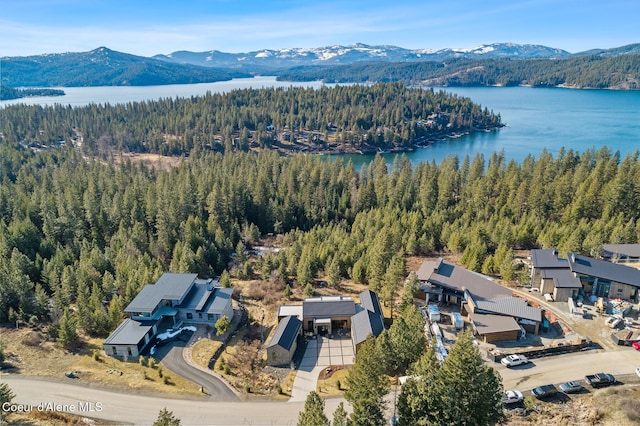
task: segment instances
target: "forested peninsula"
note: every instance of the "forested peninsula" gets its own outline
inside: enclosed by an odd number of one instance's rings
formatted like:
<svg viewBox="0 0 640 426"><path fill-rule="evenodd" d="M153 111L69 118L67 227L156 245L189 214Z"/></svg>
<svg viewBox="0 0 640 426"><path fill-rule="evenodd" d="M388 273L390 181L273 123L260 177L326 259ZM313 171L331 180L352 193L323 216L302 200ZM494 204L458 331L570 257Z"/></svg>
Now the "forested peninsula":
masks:
<svg viewBox="0 0 640 426"><path fill-rule="evenodd" d="M64 96L65 92L59 89L41 88L36 88L20 89L9 87L4 85L0 85L0 100L7 100L18 99L27 97L40 96Z"/></svg>
<svg viewBox="0 0 640 426"><path fill-rule="evenodd" d="M640 89L640 55L634 54L612 56L589 55L557 59L456 59L438 62L381 63L377 62L359 63L330 67L302 67L285 71L279 74L278 79L286 81L314 81L321 80L327 83L402 81L409 85L440 86L513 86L523 85L535 87L557 87L635 90Z"/></svg>
<svg viewBox="0 0 640 426"><path fill-rule="evenodd" d="M500 116L475 104L469 99L441 91L408 88L402 83L381 83L372 85L351 85L319 88L257 89L235 90L225 94L209 94L205 96L113 105L89 105L84 107L19 105L5 107L0 128L6 141L34 147L50 146L63 141L74 145L88 155L106 156L122 152L151 153L165 155L190 155L193 150L225 152L270 149L286 155L297 152L324 153L347 153L409 150L448 137L476 131L491 131L503 126Z"/></svg>

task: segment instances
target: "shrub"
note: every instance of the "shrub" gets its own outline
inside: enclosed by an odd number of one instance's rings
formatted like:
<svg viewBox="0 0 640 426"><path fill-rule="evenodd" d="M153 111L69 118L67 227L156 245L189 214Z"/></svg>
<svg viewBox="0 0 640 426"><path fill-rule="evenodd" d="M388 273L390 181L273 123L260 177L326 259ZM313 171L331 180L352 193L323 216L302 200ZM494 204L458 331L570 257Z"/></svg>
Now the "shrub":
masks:
<svg viewBox="0 0 640 426"><path fill-rule="evenodd" d="M98 351L94 349L92 353L92 356L95 361L100 362L101 360L100 355Z"/></svg>
<svg viewBox="0 0 640 426"><path fill-rule="evenodd" d="M156 361L153 357L149 357L148 362L148 366L151 368L156 368Z"/></svg>
<svg viewBox="0 0 640 426"><path fill-rule="evenodd" d="M148 362L146 358L145 357L141 355L139 358L139 362L141 366L145 367L148 366Z"/></svg>
<svg viewBox="0 0 640 426"><path fill-rule="evenodd" d="M632 398L623 398L620 402L620 407L630 421L635 422L640 422L640 400Z"/></svg>
<svg viewBox="0 0 640 426"><path fill-rule="evenodd" d="M161 366L158 366L158 374L161 379L163 376L163 370Z"/></svg>
<svg viewBox="0 0 640 426"><path fill-rule="evenodd" d="M171 384L170 379L170 377L166 375L163 378L163 382L166 386L167 385Z"/></svg>

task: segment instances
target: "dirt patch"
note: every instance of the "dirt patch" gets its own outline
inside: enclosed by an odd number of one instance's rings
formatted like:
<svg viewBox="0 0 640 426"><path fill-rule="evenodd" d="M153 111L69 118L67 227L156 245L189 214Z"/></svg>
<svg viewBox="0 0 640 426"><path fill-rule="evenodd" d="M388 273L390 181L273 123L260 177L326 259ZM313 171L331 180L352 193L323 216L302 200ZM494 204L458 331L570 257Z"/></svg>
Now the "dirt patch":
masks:
<svg viewBox="0 0 640 426"><path fill-rule="evenodd" d="M179 165L181 161L181 157L177 157L163 156L158 154L140 153L123 153L115 159L116 164L121 164L128 161L135 163L143 164L150 167L166 170L169 170Z"/></svg>

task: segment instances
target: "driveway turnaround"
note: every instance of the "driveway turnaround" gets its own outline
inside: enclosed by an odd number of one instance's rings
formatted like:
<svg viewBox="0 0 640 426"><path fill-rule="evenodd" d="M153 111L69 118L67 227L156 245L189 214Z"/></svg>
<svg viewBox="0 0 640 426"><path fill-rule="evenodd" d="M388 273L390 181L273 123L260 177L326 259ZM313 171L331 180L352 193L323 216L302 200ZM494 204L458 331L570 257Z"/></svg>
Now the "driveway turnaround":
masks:
<svg viewBox="0 0 640 426"><path fill-rule="evenodd" d="M290 402L298 402L305 401L307 396L312 390L316 390L318 377L321 371L325 368L332 365L352 365L355 361L355 357L351 339L346 337L340 338L331 338L320 336L316 336L318 338L309 340L302 360L294 381Z"/></svg>

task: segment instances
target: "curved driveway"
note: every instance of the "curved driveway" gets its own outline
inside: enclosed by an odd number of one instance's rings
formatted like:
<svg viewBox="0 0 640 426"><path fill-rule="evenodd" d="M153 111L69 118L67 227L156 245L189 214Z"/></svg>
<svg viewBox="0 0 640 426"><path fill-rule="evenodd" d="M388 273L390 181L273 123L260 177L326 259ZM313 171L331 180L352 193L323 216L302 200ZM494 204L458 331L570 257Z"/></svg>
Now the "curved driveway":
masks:
<svg viewBox="0 0 640 426"><path fill-rule="evenodd" d="M169 370L205 388L210 400L221 401L239 401L238 396L219 378L206 371L203 371L187 363L183 356L183 351L185 347L185 342L179 340L175 342L168 344L157 349L154 358L159 361Z"/></svg>

